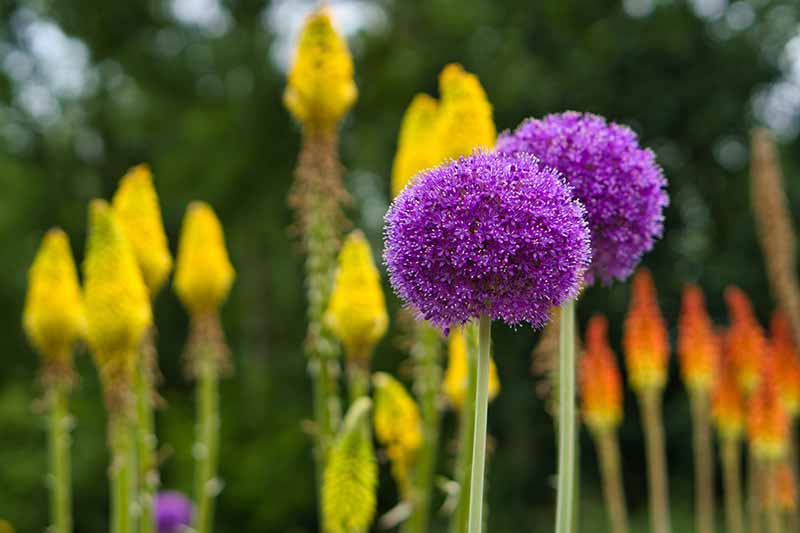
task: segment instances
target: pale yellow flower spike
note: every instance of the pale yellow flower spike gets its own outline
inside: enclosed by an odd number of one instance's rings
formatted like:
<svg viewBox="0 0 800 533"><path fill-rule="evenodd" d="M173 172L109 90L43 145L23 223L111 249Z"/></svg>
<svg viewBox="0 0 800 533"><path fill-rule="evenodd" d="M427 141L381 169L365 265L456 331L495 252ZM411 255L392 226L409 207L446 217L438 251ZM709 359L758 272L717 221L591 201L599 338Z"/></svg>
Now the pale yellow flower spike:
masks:
<svg viewBox="0 0 800 533"><path fill-rule="evenodd" d="M455 409L460 409L463 403L466 392L468 376L468 360L466 339L462 328L455 328L450 331L448 339L448 365L443 378L443 390L451 405ZM489 401L493 400L500 391L500 383L494 359L490 357L489 390Z"/></svg>
<svg viewBox="0 0 800 533"><path fill-rule="evenodd" d="M353 77L353 62L345 40L334 28L328 10L323 8L310 15L306 20L300 36L293 63L288 76L288 81L283 99L285 105L292 115L305 127L311 129L326 130L333 129L357 99L357 90Z"/></svg>
<svg viewBox="0 0 800 533"><path fill-rule="evenodd" d="M163 286L172 267L172 260L164 230L158 197L154 187L152 175L148 166L143 163L132 168L121 180L112 202L116 216L132 246L151 296L155 295Z"/></svg>
<svg viewBox="0 0 800 533"><path fill-rule="evenodd" d="M95 199L90 203L89 222L89 233L86 256L83 266L85 283L85 302L87 322L87 341L100 367L104 378L114 379L117 373L132 371L143 335L152 322L151 308L148 291L145 285L133 252L113 211L105 201Z"/></svg>
<svg viewBox="0 0 800 533"><path fill-rule="evenodd" d="M488 149L494 148L497 134L491 105L484 90L476 76L466 71L458 64L449 64L440 72L439 83L440 97L438 135L440 140L441 160L454 159L471 153L475 148L482 147Z"/></svg>
<svg viewBox="0 0 800 533"><path fill-rule="evenodd" d="M86 327L82 296L75 264L67 235L60 229L56 228L46 232L33 263L28 273L28 288L23 313L23 327L32 344L44 359L58 359L68 363L71 359L73 343L78 339L84 336Z"/></svg>
<svg viewBox="0 0 800 533"><path fill-rule="evenodd" d="M409 472L415 458L415 454L422 444L423 437L421 426L421 418L418 406L400 382L388 374L380 372L374 375L373 380L375 387L375 404L373 420L376 438L386 449L391 462L393 474L402 494L407 494L410 482Z"/></svg>
<svg viewBox="0 0 800 533"><path fill-rule="evenodd" d="M397 150L392 169L392 195L396 196L418 172L436 165L442 160L435 128L437 117L438 105L437 100L426 94L417 94L404 113L399 136Z"/></svg>
<svg viewBox="0 0 800 533"><path fill-rule="evenodd" d="M175 291L186 308L193 314L204 314L216 311L227 297L235 276L235 271L229 259L225 244L222 226L211 207L204 202L193 202L188 208L184 220L178 249L174 279Z"/></svg>
<svg viewBox="0 0 800 533"><path fill-rule="evenodd" d="M324 318L325 323L342 343L348 357L361 359L368 358L375 344L385 334L388 324L388 317L379 273L375 265L369 244L361 231L355 230L347 237L341 248L332 292Z"/></svg>

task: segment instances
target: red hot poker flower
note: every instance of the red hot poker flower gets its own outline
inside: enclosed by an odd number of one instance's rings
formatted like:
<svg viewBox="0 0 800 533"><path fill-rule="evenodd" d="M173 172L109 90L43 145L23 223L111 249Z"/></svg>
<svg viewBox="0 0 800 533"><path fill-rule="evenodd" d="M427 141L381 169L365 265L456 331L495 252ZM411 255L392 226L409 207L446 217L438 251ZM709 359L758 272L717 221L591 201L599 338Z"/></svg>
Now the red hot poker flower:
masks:
<svg viewBox="0 0 800 533"><path fill-rule="evenodd" d="M789 436L789 422L788 417L781 401L777 385L775 360L771 357L766 357L763 361L759 383L749 400L748 411L748 439L756 457L765 460L779 460L786 454Z"/></svg>
<svg viewBox="0 0 800 533"><path fill-rule="evenodd" d="M766 342L763 330L756 318L750 300L742 290L734 286L726 288L725 297L728 308L730 320L730 328L726 337L726 348L734 367L738 384L746 395L752 393L759 381L761 362L764 356L766 348Z"/></svg>
<svg viewBox="0 0 800 533"><path fill-rule="evenodd" d="M580 361L579 374L583 416L587 426L594 431L601 431L616 428L621 421L623 413L622 408L623 399L620 373L616 362L615 356L608 343L607 334L607 319L601 315L594 315L587 326L585 351Z"/></svg>
<svg viewBox="0 0 800 533"><path fill-rule="evenodd" d="M719 340L716 334L711 320L705 307L704 297L701 289L695 285L687 285L683 290L682 308L678 326L678 355L683 379L688 389L692 391L710 391L714 383L720 352Z"/></svg>
<svg viewBox="0 0 800 533"><path fill-rule="evenodd" d="M633 278L633 294L628 313L625 319L623 345L629 380L632 388L637 392L649 389L662 389L666 383L667 379L669 348L666 326L658 305L656 291L652 277L648 270L640 269Z"/></svg>
<svg viewBox="0 0 800 533"><path fill-rule="evenodd" d="M777 366L777 386L785 409L790 417L795 417L800 411L800 358L798 358L798 351L788 321L783 313L777 311L773 314L770 326L770 352L775 358L775 362Z"/></svg>

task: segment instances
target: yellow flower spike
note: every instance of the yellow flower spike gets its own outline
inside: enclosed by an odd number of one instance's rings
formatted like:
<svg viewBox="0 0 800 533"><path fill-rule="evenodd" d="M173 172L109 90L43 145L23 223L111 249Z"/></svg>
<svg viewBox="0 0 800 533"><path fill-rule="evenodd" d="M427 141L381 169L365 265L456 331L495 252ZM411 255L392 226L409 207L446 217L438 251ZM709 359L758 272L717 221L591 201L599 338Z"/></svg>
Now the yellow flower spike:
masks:
<svg viewBox="0 0 800 533"><path fill-rule="evenodd" d="M84 336L86 327L82 296L75 264L70 247L68 236L60 229L56 228L48 231L43 240L28 274L29 283L23 313L23 327L31 342L46 362L62 369L71 367L73 345L77 339Z"/></svg>
<svg viewBox="0 0 800 533"><path fill-rule="evenodd" d="M495 145L497 133L493 118L492 107L483 88L475 75L465 71L460 64L448 64L441 72L439 78L440 97L438 135L441 153L440 160L455 158L469 154L477 147L491 149Z"/></svg>
<svg viewBox="0 0 800 533"><path fill-rule="evenodd" d="M172 267L172 257L169 250L165 233L157 194L154 187L152 174L148 166L143 163L130 169L120 181L118 188L113 198L112 203L116 216L133 248L138 263L151 296L155 295L163 286Z"/></svg>
<svg viewBox="0 0 800 533"><path fill-rule="evenodd" d="M293 116L306 128L318 130L332 130L356 100L358 92L353 77L353 62L345 40L334 28L327 9L320 9L310 15L306 20L300 36L292 66L289 72L287 86L284 93L284 104Z"/></svg>
<svg viewBox="0 0 800 533"><path fill-rule="evenodd" d="M378 473L370 432L366 431L369 427L366 423L372 402L365 396L355 401L349 410L340 432L329 453L323 476L322 499L322 510L326 533L349 533L368 530L375 516Z"/></svg>
<svg viewBox="0 0 800 533"><path fill-rule="evenodd" d="M369 244L361 231L355 230L347 237L340 250L333 288L324 319L326 325L342 343L349 358L361 360L368 358L373 347L385 333L388 326L388 317L379 273L375 265Z"/></svg>
<svg viewBox="0 0 800 533"><path fill-rule="evenodd" d="M468 359L466 339L462 328L453 328L450 332L448 339L448 365L443 378L443 390L451 406L456 410L460 410L465 397L468 377ZM493 401L500 391L500 382L493 356L490 360L489 379L489 402Z"/></svg>
<svg viewBox="0 0 800 533"><path fill-rule="evenodd" d="M667 382L668 372L669 344L666 325L659 308L655 286L650 271L641 268L634 276L632 287L632 299L624 322L623 345L628 372L628 378L631 386L638 394L649 389L661 391Z"/></svg>
<svg viewBox="0 0 800 533"><path fill-rule="evenodd" d="M427 94L417 94L404 113L399 136L397 150L392 168L392 196L396 196L416 174L420 171L438 164L441 160L441 156L435 126L438 115L438 101Z"/></svg>
<svg viewBox="0 0 800 533"><path fill-rule="evenodd" d="M99 367L108 393L122 392L110 390L117 385L116 380L128 380L135 364L139 346L145 332L152 322L151 307L147 288L144 283L133 252L113 211L105 201L93 200L90 205L89 219L89 232L86 256L83 266L85 283L85 302L87 322L87 340Z"/></svg>
<svg viewBox="0 0 800 533"><path fill-rule="evenodd" d="M174 279L174 288L183 305L193 314L204 314L215 312L227 297L235 276L235 272L227 253L222 226L212 208L204 202L194 202L188 207L183 223L178 249Z"/></svg>
<svg viewBox="0 0 800 533"><path fill-rule="evenodd" d="M380 372L373 376L375 404L373 421L376 438L386 449L388 455L392 462L392 473L402 493L407 494L409 487L409 471L414 461L416 452L422 444L421 418L418 406L400 382L388 374Z"/></svg>

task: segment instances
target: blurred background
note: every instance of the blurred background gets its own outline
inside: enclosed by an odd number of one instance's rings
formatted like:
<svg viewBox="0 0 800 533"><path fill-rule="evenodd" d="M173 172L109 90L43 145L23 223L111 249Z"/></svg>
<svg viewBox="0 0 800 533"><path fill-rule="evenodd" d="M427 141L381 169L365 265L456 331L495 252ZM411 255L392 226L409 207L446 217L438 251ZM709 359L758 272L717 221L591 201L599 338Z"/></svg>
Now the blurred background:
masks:
<svg viewBox="0 0 800 533"><path fill-rule="evenodd" d="M157 0L114 2L95 0L0 0L0 359L0 515L22 532L43 531L46 524L46 448L35 357L19 327L28 267L45 229L58 224L69 233L77 260L83 258L87 202L94 197L109 198L126 169L142 161L152 165L173 251L185 207L194 198L211 202L223 221L238 279L223 316L237 371L223 384L222 491L217 522L218 532L310 532L316 529L311 445L300 424L311 415L310 389L301 348L305 328L302 265L286 202L300 135L280 102L294 37L314 2L302 0ZM800 212L800 4L793 0L504 0L344 0L328 2L353 51L360 95L341 132L341 150L353 203L349 219L368 234L377 253L389 191L389 174L402 112L417 91L435 94L438 71L455 60L479 76L494 106L498 129L514 128L523 118L570 109L595 112L631 125L657 154L671 185L666 235L644 262L654 273L673 340L682 283L695 280L705 288L713 317L725 322L722 290L736 283L752 296L763 322L773 308L750 214L748 175L749 128L763 123L777 132L794 213ZM489 468L489 523L492 531L525 531L551 527L554 492L551 481L556 463L552 426L529 370L536 331L495 327L495 351L503 391L490 409L489 429L496 451ZM181 368L188 321L171 290L163 291L155 305L166 407L158 417L165 488L192 489L193 389ZM76 527L78 532L104 532L107 510L105 418L96 375L88 355L79 354L81 382L73 398ZM665 406L675 531L691 529L691 454L689 406L674 361ZM646 481L637 405L627 396L622 438L626 487L636 527L645 532ZM628 285L588 289L578 310L582 326L595 311L609 315L613 347L618 351ZM590 439L584 433L581 454L583 532L605 531L596 463ZM396 321L374 356L374 368L408 375ZM380 513L397 502L386 468L381 470ZM440 473L451 472L453 421L448 414ZM393 317L400 305L386 286Z"/></svg>

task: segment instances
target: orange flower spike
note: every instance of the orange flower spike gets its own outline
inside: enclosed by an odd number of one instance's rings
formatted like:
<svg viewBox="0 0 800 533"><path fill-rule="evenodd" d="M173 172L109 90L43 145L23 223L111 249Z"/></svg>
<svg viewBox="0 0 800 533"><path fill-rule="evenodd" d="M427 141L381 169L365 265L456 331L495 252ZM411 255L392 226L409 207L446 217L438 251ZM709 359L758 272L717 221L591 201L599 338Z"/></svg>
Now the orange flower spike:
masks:
<svg viewBox="0 0 800 533"><path fill-rule="evenodd" d="M601 315L594 315L587 325L585 351L579 362L579 377L583 419L590 429L597 432L616 428L623 419L623 399L620 373L616 363L615 356L608 343L607 332L608 327L606 318Z"/></svg>
<svg viewBox="0 0 800 533"><path fill-rule="evenodd" d="M775 483L774 491L776 498L776 502L779 509L784 512L795 512L797 504L797 490L794 475L791 466L788 462L783 462L777 469L774 475L773 483Z"/></svg>
<svg viewBox="0 0 800 533"><path fill-rule="evenodd" d="M668 368L669 345L666 325L658 305L655 286L650 271L641 268L633 278L633 293L631 303L624 324L623 346L630 385L638 393L648 389L662 390L666 383Z"/></svg>
<svg viewBox="0 0 800 533"><path fill-rule="evenodd" d="M678 326L678 355L683 379L689 391L709 391L713 386L719 358L719 341L714 331L714 327L705 307L704 297L701 289L694 285L687 285L683 290L682 309Z"/></svg>
<svg viewBox="0 0 800 533"><path fill-rule="evenodd" d="M766 342L763 330L756 318L750 300L744 292L737 287L728 287L725 292L725 298L728 308L731 325L726 338L726 349L730 356L735 370L737 382L747 396L756 388L759 379L761 362L766 348Z"/></svg>
<svg viewBox="0 0 800 533"><path fill-rule="evenodd" d="M720 366L720 376L716 383L712 397L712 415L719 434L722 439L738 440L742 435L744 429L745 407L741 391L737 383L734 370L730 361L726 357Z"/></svg>
<svg viewBox="0 0 800 533"><path fill-rule="evenodd" d="M785 409L790 417L794 418L800 411L800 358L798 358L798 350L793 338L789 323L784 314L777 310L773 315L770 325L770 352L775 358L775 362L777 366L777 386Z"/></svg>
<svg viewBox="0 0 800 533"><path fill-rule="evenodd" d="M789 420L781 400L777 385L775 360L770 357L764 359L759 383L749 401L747 426L749 442L756 457L763 460L779 460L786 454L789 438Z"/></svg>

